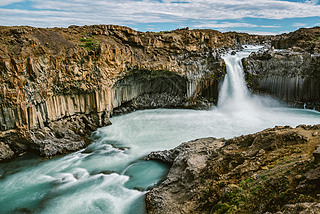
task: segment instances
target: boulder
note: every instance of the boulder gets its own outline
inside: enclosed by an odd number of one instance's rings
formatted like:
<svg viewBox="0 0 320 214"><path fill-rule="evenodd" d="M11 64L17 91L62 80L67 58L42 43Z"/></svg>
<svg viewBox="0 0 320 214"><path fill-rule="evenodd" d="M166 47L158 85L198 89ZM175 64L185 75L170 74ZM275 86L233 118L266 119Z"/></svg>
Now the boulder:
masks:
<svg viewBox="0 0 320 214"><path fill-rule="evenodd" d="M0 142L0 161L5 160L7 160L13 157L14 156L14 152L12 151L8 145L2 142Z"/></svg>

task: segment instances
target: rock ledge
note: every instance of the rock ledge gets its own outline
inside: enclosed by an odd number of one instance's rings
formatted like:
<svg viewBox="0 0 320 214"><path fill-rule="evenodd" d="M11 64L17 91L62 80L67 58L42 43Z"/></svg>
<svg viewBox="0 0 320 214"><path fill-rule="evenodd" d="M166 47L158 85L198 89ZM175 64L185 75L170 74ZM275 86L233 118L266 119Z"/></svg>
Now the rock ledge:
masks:
<svg viewBox="0 0 320 214"><path fill-rule="evenodd" d="M320 165L312 154L315 150L320 141L320 135L313 135L320 130L320 125L310 126L301 125L296 128L287 127L277 127L249 135L237 137L229 140L210 138L199 139L185 143L171 150L151 153L148 158L164 161L172 165L166 179L159 185L148 192L146 198L148 213L260 213L319 213L320 199Z"/></svg>

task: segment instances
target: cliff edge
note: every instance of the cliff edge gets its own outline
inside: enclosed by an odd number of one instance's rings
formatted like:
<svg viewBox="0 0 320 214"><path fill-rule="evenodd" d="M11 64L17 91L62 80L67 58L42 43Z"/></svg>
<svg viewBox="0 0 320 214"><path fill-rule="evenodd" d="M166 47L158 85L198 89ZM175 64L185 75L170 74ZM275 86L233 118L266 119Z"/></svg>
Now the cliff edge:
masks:
<svg viewBox="0 0 320 214"><path fill-rule="evenodd" d="M256 53L252 53L248 58L242 60L248 85L253 92L264 93L271 95L285 102L290 106L320 110L320 27L315 27L307 29L303 28L291 33L277 36L272 39L269 48L262 49Z"/></svg>
<svg viewBox="0 0 320 214"><path fill-rule="evenodd" d="M94 26L71 26L67 28L36 28L23 26L19 27L0 27L0 160L4 160L31 150L38 151L41 155L49 157L58 154L74 151L87 145L90 141L87 136L98 127L110 124L109 119L113 113L119 114L137 109L166 107L170 108L197 106L197 99L205 93L214 100L217 96L218 87L220 79L225 74L225 67L219 53L231 47L238 47L242 44L262 43L265 37L232 32L224 33L212 30L198 30L180 29L168 32L151 33L138 32L126 27L110 25L96 25Z"/></svg>

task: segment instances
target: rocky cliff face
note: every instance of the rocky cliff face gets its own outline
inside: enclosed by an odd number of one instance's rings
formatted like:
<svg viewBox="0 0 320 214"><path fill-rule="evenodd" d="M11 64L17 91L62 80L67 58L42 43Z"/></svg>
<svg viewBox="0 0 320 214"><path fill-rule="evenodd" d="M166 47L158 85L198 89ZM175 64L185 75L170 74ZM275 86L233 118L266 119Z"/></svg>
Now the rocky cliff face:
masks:
<svg viewBox="0 0 320 214"><path fill-rule="evenodd" d="M148 213L226 213L283 213L287 214L310 213L320 213L319 187L320 177L320 149L319 145L320 139L320 125L316 126L300 126L296 128L286 127L277 127L253 134L234 138L229 140L210 138L201 139L184 143L171 150L150 153L149 158L163 161L171 165L167 178L158 186L148 192L146 198Z"/></svg>
<svg viewBox="0 0 320 214"><path fill-rule="evenodd" d="M228 47L236 47L243 44L264 42L265 38L246 34L232 33L222 33L211 30L194 30L182 29L169 32L151 33L141 33L125 27L100 25L92 26L46 29L27 27L0 27L0 143L0 160L22 153L29 149L39 150L42 155L49 156L78 149L86 145L88 134L97 127L109 124L109 118L113 113L114 109L119 113L139 108L162 107L185 107L191 104L204 93L217 96L216 89L220 78L224 73L224 66L219 53Z"/></svg>
<svg viewBox="0 0 320 214"><path fill-rule="evenodd" d="M273 47L268 49L262 50L256 53L251 54L248 58L243 60L243 66L246 73L246 78L249 86L254 91L270 94L286 102L290 105L298 107L305 107L320 110L320 57L319 53L320 41L320 30L319 26L314 28L306 29L299 29L299 30L289 34L280 35L273 38L271 43ZM283 50L274 50L274 47Z"/></svg>
<svg viewBox="0 0 320 214"><path fill-rule="evenodd" d="M298 107L306 107L312 109L314 108L318 110L320 109L320 55L312 55L309 53L302 53L287 51L273 51L270 50L266 51L261 51L256 54L252 54L249 58L243 60L244 69L245 69L247 81L252 90L273 95L279 99L284 101L290 105Z"/></svg>
<svg viewBox="0 0 320 214"><path fill-rule="evenodd" d="M288 49L295 52L307 52L313 54L320 54L320 27L318 26L319 27L309 28L303 28L299 29L296 31L286 34L279 35L273 38L272 42L271 44L277 49Z"/></svg>

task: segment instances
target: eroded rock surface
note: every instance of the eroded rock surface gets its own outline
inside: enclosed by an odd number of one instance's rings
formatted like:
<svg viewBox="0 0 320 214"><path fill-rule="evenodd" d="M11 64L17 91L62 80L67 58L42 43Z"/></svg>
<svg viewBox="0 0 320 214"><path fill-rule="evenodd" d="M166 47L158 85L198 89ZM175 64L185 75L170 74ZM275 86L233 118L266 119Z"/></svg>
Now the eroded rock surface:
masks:
<svg viewBox="0 0 320 214"><path fill-rule="evenodd" d="M285 205L283 211L280 211L276 213L278 214L315 214L320 213L320 203L316 203L317 202L313 203L303 203L291 204Z"/></svg>
<svg viewBox="0 0 320 214"><path fill-rule="evenodd" d="M292 106L296 107L314 109L320 110L320 27L316 27L312 28L303 28L288 34L284 34L273 37L268 49L263 49L256 53L252 53L247 59L243 59L243 65L246 75L247 85L255 92L269 94L283 101Z"/></svg>
<svg viewBox="0 0 320 214"><path fill-rule="evenodd" d="M208 138L206 139L201 139L182 144L174 149L167 151L153 152L147 157L150 159L160 160L172 165L166 180L158 187L149 192L146 197L147 203L147 209L149 213L184 213L193 208L192 201L186 199L197 197L197 185L193 181L200 179L200 173L206 166L206 162L217 154L216 150L223 146L223 139Z"/></svg>
<svg viewBox="0 0 320 214"><path fill-rule="evenodd" d="M247 58L243 60L244 69L246 73L246 79L250 88L256 92L260 92L269 94L293 106L303 108L303 107L320 110L320 55L314 55L307 53L294 52L286 50L280 51L276 51L269 49L252 54Z"/></svg>
<svg viewBox="0 0 320 214"><path fill-rule="evenodd" d="M277 48L286 48L291 52L286 55L280 54L257 56L247 63L252 84L257 84L261 90L301 107L306 103L307 108L319 108L319 57L313 55L319 54L319 28L301 29L293 33L276 36L261 36L232 32L223 33L212 30L199 30L179 29L168 32L138 32L126 27L110 25L96 25L92 26L71 26L67 28L36 28L23 26L17 27L0 27L0 139L3 157L11 157L12 151L17 155L22 154L30 148L39 148L35 144L41 145L35 138L27 137L34 132L45 133L51 143L57 144L62 138L50 138L51 133L64 127L49 125L61 120L71 122L72 118L85 116L93 119L94 123L84 120L80 128L88 133L84 127L95 128L109 124L109 119L113 113L119 114L146 108L205 108L217 102L219 86L226 72L224 63L220 54L231 48L239 49L242 44L261 44L270 43ZM70 129L75 145L70 144L72 140L65 138L65 147L40 154L53 154L82 147L88 136ZM28 135L13 143L10 139L17 133L16 138L22 135ZM297 51L305 53L296 55L290 54ZM297 74L295 68L300 68Z"/></svg>
<svg viewBox="0 0 320 214"><path fill-rule="evenodd" d="M90 143L89 137L92 131L96 130L99 123L99 117L82 115L80 116L75 116L52 122L48 126L41 129L29 130L25 130L21 129L16 131L12 131L0 136L0 141L5 142L1 144L1 159L4 160L9 159L14 156L14 153L21 154L31 150L39 153L41 156L50 157L71 152L76 151L85 147ZM106 125L110 124L108 119L104 124Z"/></svg>
<svg viewBox="0 0 320 214"><path fill-rule="evenodd" d="M165 181L148 192L146 198L148 213L268 213L317 213L320 201L319 197L320 191L319 185L320 181L320 164L316 161L312 154L320 140L320 136L312 134L320 130L320 125L314 126L300 126L296 128L286 127L277 127L253 134L234 138L229 140L211 138L201 139L184 143L176 148L168 151L150 153L149 158L164 161L172 165Z"/></svg>
<svg viewBox="0 0 320 214"><path fill-rule="evenodd" d="M318 26L319 27L309 28L302 28L294 32L289 33L280 35L275 38L272 42L272 46L273 46L277 49L288 49L295 52L305 52L313 54L320 54L320 27Z"/></svg>
<svg viewBox="0 0 320 214"><path fill-rule="evenodd" d="M10 159L14 154L14 152L10 149L9 145L6 144L2 142L0 142L0 161L3 160Z"/></svg>
<svg viewBox="0 0 320 214"><path fill-rule="evenodd" d="M54 135L60 130L69 127L68 123L75 117L81 118L85 117L93 118L93 125L87 120L83 120L77 128L87 132L95 128L109 124L109 119L113 112L123 113L138 109L165 107L179 107L192 106L204 92L217 96L217 91L220 78L225 74L225 67L221 58L220 53L231 47L239 48L241 44L263 43L265 37L232 32L224 33L212 30L197 30L179 29L174 31L154 33L150 32L138 32L126 27L110 25L96 25L94 26L73 26L63 28L4 27L0 26L0 137L2 158L11 157L12 151L17 155L22 154L30 148L39 149L41 154L46 156L61 153L84 147L86 136L71 129L62 131L64 137ZM59 121L70 121L59 126ZM19 140L20 135L28 135ZM13 143L12 138L16 138Z"/></svg>

